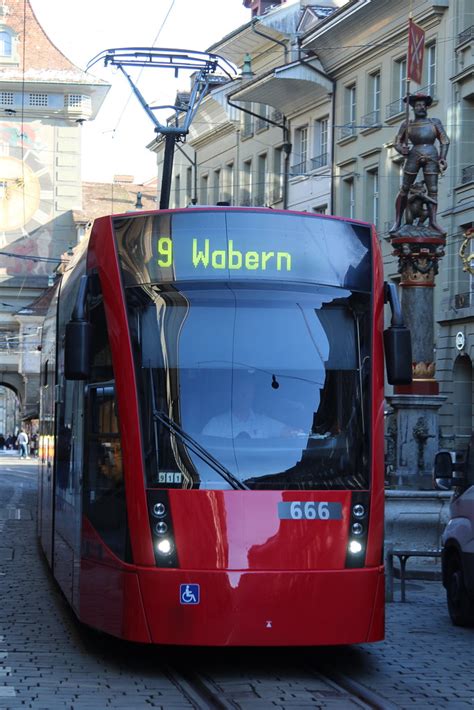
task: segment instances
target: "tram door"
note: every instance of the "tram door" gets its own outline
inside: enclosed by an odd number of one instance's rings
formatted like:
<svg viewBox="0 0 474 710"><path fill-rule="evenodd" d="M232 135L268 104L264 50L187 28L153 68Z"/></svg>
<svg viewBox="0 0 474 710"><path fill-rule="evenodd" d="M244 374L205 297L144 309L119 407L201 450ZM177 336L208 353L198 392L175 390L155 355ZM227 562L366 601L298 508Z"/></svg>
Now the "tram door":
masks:
<svg viewBox="0 0 474 710"><path fill-rule="evenodd" d="M58 292L56 291L52 299L51 304L43 325L42 342L42 356L40 401L39 472L38 515L38 532L43 550L50 565L52 565L52 544L54 508L53 502L54 488L54 472L55 440L54 431L56 395L56 319Z"/></svg>

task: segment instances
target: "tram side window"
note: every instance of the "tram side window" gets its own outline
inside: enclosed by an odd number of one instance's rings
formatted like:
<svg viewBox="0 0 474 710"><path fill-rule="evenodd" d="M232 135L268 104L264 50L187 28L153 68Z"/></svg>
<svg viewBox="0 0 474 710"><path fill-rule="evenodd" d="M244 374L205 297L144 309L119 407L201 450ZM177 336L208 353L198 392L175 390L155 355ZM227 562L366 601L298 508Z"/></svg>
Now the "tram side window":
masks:
<svg viewBox="0 0 474 710"><path fill-rule="evenodd" d="M87 388L87 439L86 470L83 505L85 514L108 547L119 557L128 561L129 554L127 517L120 432L111 354L102 299L90 309L90 315L93 326L92 381Z"/></svg>

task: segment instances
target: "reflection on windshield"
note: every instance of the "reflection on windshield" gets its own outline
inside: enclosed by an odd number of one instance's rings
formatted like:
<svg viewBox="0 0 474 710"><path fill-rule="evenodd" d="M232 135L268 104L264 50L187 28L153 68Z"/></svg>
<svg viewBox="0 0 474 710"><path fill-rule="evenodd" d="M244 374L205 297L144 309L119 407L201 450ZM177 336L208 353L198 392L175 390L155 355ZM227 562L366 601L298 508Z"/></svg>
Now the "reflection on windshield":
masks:
<svg viewBox="0 0 474 710"><path fill-rule="evenodd" d="M229 488L230 483L180 436L173 436L168 426L153 417L153 411L162 411L238 480L250 488L277 489L358 488L368 487L368 435L363 426L369 399L367 370L360 367L370 355L369 297L338 288L277 289L230 286L208 289L202 287L155 290L150 285L127 289L130 323L139 380L148 485L168 487Z"/></svg>

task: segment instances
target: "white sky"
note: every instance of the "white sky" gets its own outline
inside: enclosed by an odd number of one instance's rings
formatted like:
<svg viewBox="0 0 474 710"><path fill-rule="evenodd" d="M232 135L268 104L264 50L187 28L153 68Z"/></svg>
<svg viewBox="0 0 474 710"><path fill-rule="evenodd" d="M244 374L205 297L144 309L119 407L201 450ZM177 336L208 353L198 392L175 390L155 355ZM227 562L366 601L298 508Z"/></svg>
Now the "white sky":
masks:
<svg viewBox="0 0 474 710"><path fill-rule="evenodd" d="M250 20L251 12L243 6L242 0L30 0L36 16L51 40L74 64L83 69L94 56L106 48L152 46L203 51L227 34ZM138 182L154 177L157 171L155 157L145 146L155 137L153 124L131 91L125 77L112 67L104 68L103 63L95 65L91 73L113 85L95 121L83 123L83 180L110 182L115 174L132 174ZM151 69L143 71L138 85L148 103L160 105L174 103L176 90L189 90L189 81L184 73L175 80L171 69ZM166 113L158 116L162 122Z"/></svg>

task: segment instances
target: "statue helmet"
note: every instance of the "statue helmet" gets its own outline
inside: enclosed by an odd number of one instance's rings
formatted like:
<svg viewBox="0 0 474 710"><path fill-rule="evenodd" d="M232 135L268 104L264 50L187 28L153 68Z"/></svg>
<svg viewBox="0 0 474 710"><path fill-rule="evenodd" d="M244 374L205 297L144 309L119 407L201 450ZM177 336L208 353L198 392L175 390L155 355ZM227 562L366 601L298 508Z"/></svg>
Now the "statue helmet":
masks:
<svg viewBox="0 0 474 710"><path fill-rule="evenodd" d="M433 99L430 95L422 94L418 93L416 94L409 94L408 99L410 106L414 106L415 102L422 101L425 105L427 107L431 106ZM406 104L407 98L408 97L404 97L403 100Z"/></svg>

